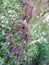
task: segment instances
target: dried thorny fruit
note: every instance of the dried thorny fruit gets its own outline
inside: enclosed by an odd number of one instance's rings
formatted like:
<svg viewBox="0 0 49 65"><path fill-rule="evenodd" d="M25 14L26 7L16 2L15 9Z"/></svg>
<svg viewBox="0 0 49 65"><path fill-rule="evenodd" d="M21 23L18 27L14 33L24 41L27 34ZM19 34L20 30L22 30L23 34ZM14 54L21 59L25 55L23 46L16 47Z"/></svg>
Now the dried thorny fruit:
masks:
<svg viewBox="0 0 49 65"><path fill-rule="evenodd" d="M31 22L33 17L35 14L36 9L34 7L30 7L28 6L24 11L25 13L25 17L24 15L23 20L26 20L28 24L29 23Z"/></svg>
<svg viewBox="0 0 49 65"><path fill-rule="evenodd" d="M15 24L14 29L15 30L17 30L23 32L29 32L29 30L27 26L27 25L22 22L19 22Z"/></svg>
<svg viewBox="0 0 49 65"><path fill-rule="evenodd" d="M22 24L23 26L22 22L19 22L15 24L14 27L14 31L19 30L19 32L22 28Z"/></svg>
<svg viewBox="0 0 49 65"><path fill-rule="evenodd" d="M25 33L29 33L29 29L24 23L22 27L22 32Z"/></svg>
<svg viewBox="0 0 49 65"><path fill-rule="evenodd" d="M29 0L25 1L27 0L20 0L20 4L21 2L23 12L25 15L23 18L23 20L26 20L28 24L29 23L32 21L32 17L35 15L36 7L29 6L31 5L29 3L31 2Z"/></svg>
<svg viewBox="0 0 49 65"><path fill-rule="evenodd" d="M24 43L25 40L27 44L28 42L29 44L30 39L29 35L26 33L24 33L20 34L19 32L18 36L20 37L20 42L23 43Z"/></svg>

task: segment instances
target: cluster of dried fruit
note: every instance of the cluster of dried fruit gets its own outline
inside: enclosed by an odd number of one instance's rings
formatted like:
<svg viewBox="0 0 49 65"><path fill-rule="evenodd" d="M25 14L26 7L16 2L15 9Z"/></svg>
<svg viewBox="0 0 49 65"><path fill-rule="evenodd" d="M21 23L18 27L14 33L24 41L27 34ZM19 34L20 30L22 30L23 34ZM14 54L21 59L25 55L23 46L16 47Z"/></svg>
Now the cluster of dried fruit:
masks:
<svg viewBox="0 0 49 65"><path fill-rule="evenodd" d="M33 22L32 21L32 17L34 16L36 9L36 7L34 7L30 6L30 0L19 0L24 14L25 14L23 18L24 21L25 19L27 23Z"/></svg>
<svg viewBox="0 0 49 65"><path fill-rule="evenodd" d="M22 22L18 22L16 25L16 29L22 32L23 33L18 33L18 35L20 38L20 43L24 43L25 40L28 44L29 40L29 29L26 24L25 24Z"/></svg>
<svg viewBox="0 0 49 65"><path fill-rule="evenodd" d="M16 45L13 41L13 37L14 39L13 35L9 34L5 35L7 36L8 41L7 41L9 46L9 50L8 54L4 57L4 63L1 65L5 65L3 64L8 61L8 60L11 56L16 55L16 57L18 61L22 61L25 56L25 54L23 52L23 47L20 45Z"/></svg>
<svg viewBox="0 0 49 65"><path fill-rule="evenodd" d="M7 60L8 56L10 56L16 54L17 56L17 58L20 62L22 59L23 58L24 58L23 50L24 52L23 48L24 44L23 46L25 40L27 44L28 42L29 44L30 38L29 33L29 29L27 25L25 24L27 23L30 23L35 12L35 8L30 6L29 4L29 0L20 0L20 1L22 8L23 11L25 15L22 20L23 22L19 22L14 25L14 30L22 31L20 32L22 33L18 33L18 35L20 38L20 43L22 43L17 46L16 45L13 41L13 37L14 39L13 35L9 34L7 35L9 44L9 52L7 56L6 58L5 56L5 60ZM24 21L25 21L27 22L25 23ZM17 53L18 53L18 54L17 55Z"/></svg>

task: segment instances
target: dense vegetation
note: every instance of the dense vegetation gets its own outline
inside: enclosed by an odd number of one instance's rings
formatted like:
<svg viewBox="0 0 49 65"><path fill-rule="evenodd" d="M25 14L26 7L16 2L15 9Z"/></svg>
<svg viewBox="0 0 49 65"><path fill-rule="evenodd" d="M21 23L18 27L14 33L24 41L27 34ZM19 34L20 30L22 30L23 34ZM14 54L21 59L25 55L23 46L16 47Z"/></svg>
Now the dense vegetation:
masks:
<svg viewBox="0 0 49 65"><path fill-rule="evenodd" d="M19 53L20 55L20 49L22 49L18 46L21 45L21 41L23 40L20 40L21 35L19 38L19 33L20 33L22 32L15 29L16 27L16 23L21 22L22 22L22 17L23 19L24 14L21 7L19 0L0 0L0 65L48 65L49 61L49 12L46 10L48 9L48 5L47 4L43 2L39 4L38 5L35 15L34 17L33 15L33 19L31 23L30 22L26 28L28 27L29 31L29 35L26 41L26 38L24 41L23 50L24 56L23 57L19 59L18 56ZM12 35L12 42L10 39L11 42L15 44L16 48L16 51L12 52L11 53L9 57L8 53L9 55L9 49L11 51L10 47L8 43L9 43L9 36L10 38L11 39L10 35L11 37ZM30 0L31 6L33 6L33 1L31 4L31 0ZM44 10L45 11L46 11L44 14L42 14ZM36 1L32 0L36 3L38 0L37 1L35 0ZM30 41L29 42L29 43L26 42Z"/></svg>

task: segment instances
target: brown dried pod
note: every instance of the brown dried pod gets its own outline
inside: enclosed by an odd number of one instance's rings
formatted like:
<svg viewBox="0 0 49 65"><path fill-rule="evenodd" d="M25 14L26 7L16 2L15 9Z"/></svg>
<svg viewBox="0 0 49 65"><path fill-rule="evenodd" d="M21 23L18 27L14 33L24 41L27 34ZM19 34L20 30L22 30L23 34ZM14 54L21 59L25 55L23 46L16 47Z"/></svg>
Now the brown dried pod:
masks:
<svg viewBox="0 0 49 65"><path fill-rule="evenodd" d="M30 7L28 6L24 11L25 13L25 17L24 15L23 20L26 20L28 24L29 23L31 22L33 17L35 14L36 8L34 7ZM24 6L24 8L25 8L25 7Z"/></svg>
<svg viewBox="0 0 49 65"><path fill-rule="evenodd" d="M24 33L20 34L19 32L18 36L20 37L20 43L22 43L23 44L25 40L27 44L28 42L29 44L30 39L29 35L26 33Z"/></svg>
<svg viewBox="0 0 49 65"><path fill-rule="evenodd" d="M17 22L14 26L14 30L16 31L20 31L22 29L23 25L23 23L21 22Z"/></svg>
<svg viewBox="0 0 49 65"><path fill-rule="evenodd" d="M19 22L15 24L14 29L16 31L27 32L29 32L29 27L28 29L27 25L22 22Z"/></svg>

